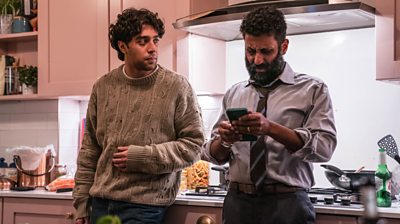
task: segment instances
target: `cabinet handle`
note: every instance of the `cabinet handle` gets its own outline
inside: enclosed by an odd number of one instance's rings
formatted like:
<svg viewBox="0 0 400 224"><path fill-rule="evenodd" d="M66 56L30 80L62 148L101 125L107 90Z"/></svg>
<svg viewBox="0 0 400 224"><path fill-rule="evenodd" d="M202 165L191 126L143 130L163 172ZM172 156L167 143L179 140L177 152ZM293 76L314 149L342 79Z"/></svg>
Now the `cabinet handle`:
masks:
<svg viewBox="0 0 400 224"><path fill-rule="evenodd" d="M216 224L216 221L211 217L207 215L202 215L204 216L201 216L197 219L196 224Z"/></svg>
<svg viewBox="0 0 400 224"><path fill-rule="evenodd" d="M65 219L71 219L72 221L73 217L73 213L71 212L69 212L65 214Z"/></svg>

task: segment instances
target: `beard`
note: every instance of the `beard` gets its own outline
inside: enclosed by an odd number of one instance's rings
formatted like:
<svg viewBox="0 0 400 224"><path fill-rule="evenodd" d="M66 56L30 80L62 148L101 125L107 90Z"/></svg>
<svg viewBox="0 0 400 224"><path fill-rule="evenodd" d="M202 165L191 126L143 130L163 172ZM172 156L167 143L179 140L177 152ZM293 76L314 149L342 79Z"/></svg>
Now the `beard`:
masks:
<svg viewBox="0 0 400 224"><path fill-rule="evenodd" d="M254 80L255 84L262 86L270 84L273 81L282 73L285 63L284 58L283 60L283 56L280 51L275 59L270 63L266 62L262 63L263 64L256 65L253 63L249 62L247 58L245 58L246 66L247 69L251 80ZM261 72L259 73L255 70L258 69L264 69L265 71L266 72Z"/></svg>

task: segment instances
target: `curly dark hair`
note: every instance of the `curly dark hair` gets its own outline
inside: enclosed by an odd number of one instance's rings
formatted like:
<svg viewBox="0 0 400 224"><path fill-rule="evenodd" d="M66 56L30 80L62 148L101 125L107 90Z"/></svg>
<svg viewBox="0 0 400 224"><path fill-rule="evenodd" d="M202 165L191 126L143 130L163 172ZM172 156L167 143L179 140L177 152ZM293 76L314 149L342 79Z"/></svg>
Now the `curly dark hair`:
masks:
<svg viewBox="0 0 400 224"><path fill-rule="evenodd" d="M284 16L282 12L272 7L265 6L253 10L248 13L243 20L240 27L240 31L242 32L243 37L248 34L255 36L259 36L265 34L274 35L279 44L282 44L286 37L286 31L287 27Z"/></svg>
<svg viewBox="0 0 400 224"><path fill-rule="evenodd" d="M158 13L153 13L147 9L143 9L127 8L122 13L118 15L116 23L109 26L109 38L112 49L113 47L118 53L118 58L122 61L124 61L124 56L123 52L119 49L118 45L118 41L122 41L127 44L131 41L133 37L140 34L142 30L142 25L149 25L153 27L157 32L161 39L165 32L164 22L158 17Z"/></svg>

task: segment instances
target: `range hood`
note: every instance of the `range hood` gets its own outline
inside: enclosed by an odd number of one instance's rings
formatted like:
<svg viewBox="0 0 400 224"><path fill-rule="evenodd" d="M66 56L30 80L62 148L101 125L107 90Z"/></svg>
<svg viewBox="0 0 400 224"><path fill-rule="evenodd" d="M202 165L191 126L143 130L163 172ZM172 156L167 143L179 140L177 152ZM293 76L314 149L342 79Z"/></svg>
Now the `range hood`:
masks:
<svg viewBox="0 0 400 224"><path fill-rule="evenodd" d="M342 30L361 28L374 27L375 21L375 9L367 4L360 2L350 2L330 4L328 0L287 0L283 1L271 0L266 0L262 1L252 1L213 10L188 16L177 20L173 25L176 29L180 29L192 33L216 39L227 41L242 39L240 31L240 26L242 18L251 10L259 7L268 5L273 6L279 9L284 13L288 28L287 35L292 35L312 33Z"/></svg>

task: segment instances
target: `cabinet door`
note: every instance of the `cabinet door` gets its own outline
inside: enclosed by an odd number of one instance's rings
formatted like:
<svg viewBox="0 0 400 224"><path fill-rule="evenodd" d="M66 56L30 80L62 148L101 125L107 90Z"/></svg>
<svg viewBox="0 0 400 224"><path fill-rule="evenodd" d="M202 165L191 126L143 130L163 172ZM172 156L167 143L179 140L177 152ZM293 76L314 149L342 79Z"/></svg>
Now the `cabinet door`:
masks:
<svg viewBox="0 0 400 224"><path fill-rule="evenodd" d="M49 223L54 224L64 224L73 223L73 213L72 200L41 199L17 198L4 198L3 218L3 222L9 224L18 224L22 223L37 224Z"/></svg>
<svg viewBox="0 0 400 224"><path fill-rule="evenodd" d="M39 5L39 33L38 42L39 94L47 96L89 95L93 84L96 79L109 71L109 50L108 39L109 9L108 5L110 0L76 0L60 1L40 0Z"/></svg>
<svg viewBox="0 0 400 224"><path fill-rule="evenodd" d="M400 2L393 0L380 0L376 2L376 15L375 19L376 29L376 66L377 80L387 80L400 81L400 34L398 31L400 28Z"/></svg>
<svg viewBox="0 0 400 224"><path fill-rule="evenodd" d="M357 224L357 217L355 216L337 215L318 214L316 216L316 224L339 224L337 223L344 224Z"/></svg>
<svg viewBox="0 0 400 224"><path fill-rule="evenodd" d="M165 33L159 44L158 63L162 66L186 76L188 72L186 64L188 60L188 47L179 48L180 45L187 46L187 33L173 28L172 23L176 21L176 19L189 15L190 2L186 0L165 0L161 1L149 0L122 0L120 1L111 1L110 10L111 22L114 23L118 14L124 9L132 7L139 9L142 8L146 8L159 14L159 17L163 19L165 27ZM115 50L111 48L110 57L110 64L111 69L118 67L122 63L118 58ZM177 54L178 50L180 52L178 58Z"/></svg>
<svg viewBox="0 0 400 224"><path fill-rule="evenodd" d="M0 224L3 224L3 198L0 198Z"/></svg>
<svg viewBox="0 0 400 224"><path fill-rule="evenodd" d="M172 205L167 211L166 216L165 214L164 224L187 224L202 223L204 222L199 222L199 218L203 216L207 216L214 220L218 224L222 224L222 208L218 207L195 206L183 205Z"/></svg>
<svg viewBox="0 0 400 224"><path fill-rule="evenodd" d="M317 212L317 219L315 222L315 224L339 224L337 223L344 224L357 224L357 216L336 215L319 214Z"/></svg>

